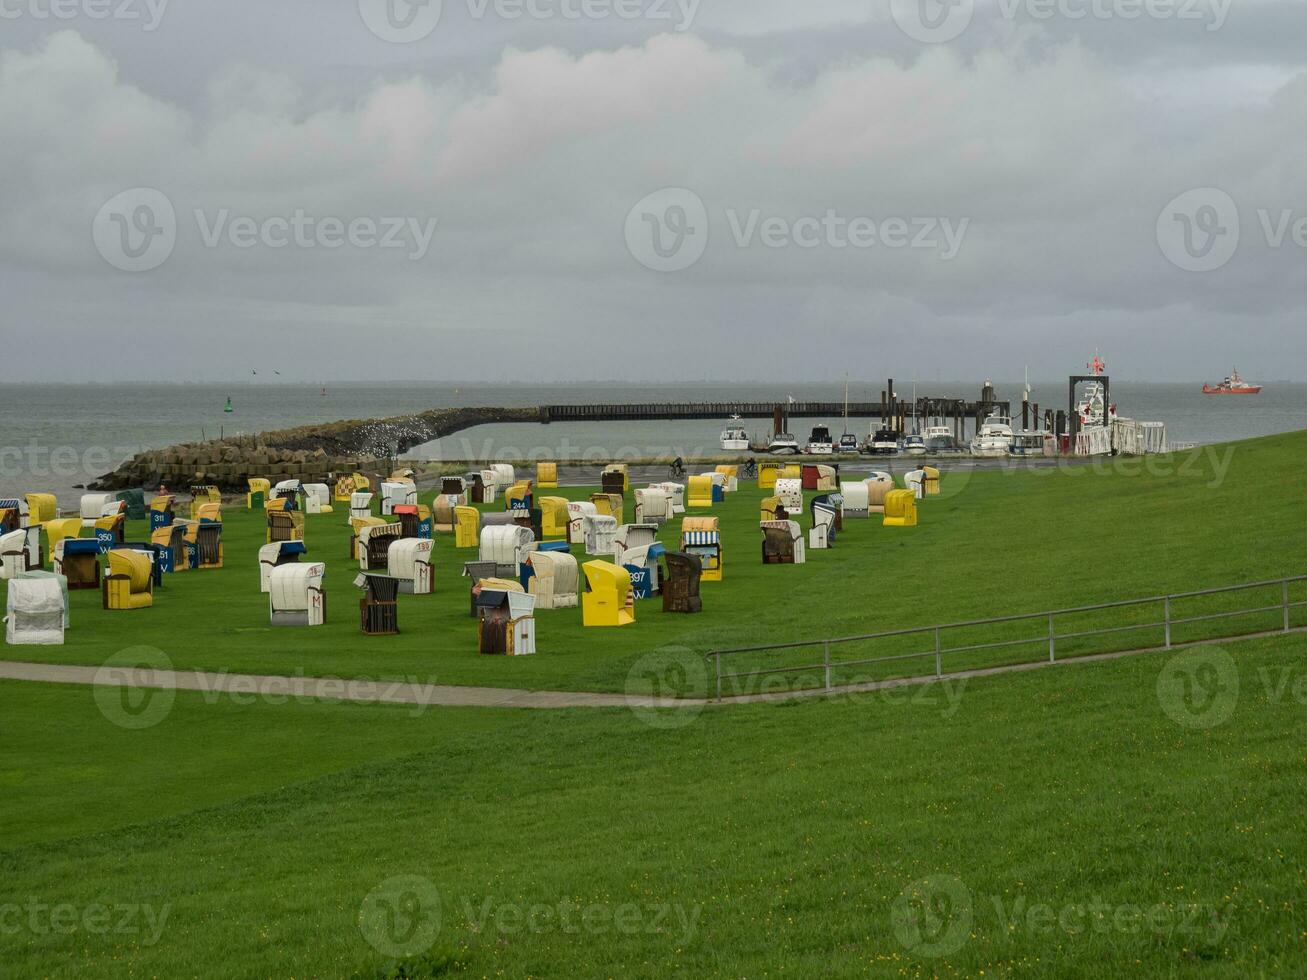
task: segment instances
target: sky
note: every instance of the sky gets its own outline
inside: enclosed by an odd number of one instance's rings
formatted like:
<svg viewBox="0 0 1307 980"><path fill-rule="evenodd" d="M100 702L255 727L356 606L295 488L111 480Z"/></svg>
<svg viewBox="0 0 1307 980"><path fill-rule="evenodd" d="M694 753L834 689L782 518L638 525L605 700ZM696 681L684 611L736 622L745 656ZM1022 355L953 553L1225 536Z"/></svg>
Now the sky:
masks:
<svg viewBox="0 0 1307 980"><path fill-rule="evenodd" d="M0 0L0 380L231 380L274 366L285 380L481 379L491 381L837 380L845 377L1057 377L1078 371L1099 350L1114 377L1142 380L1218 379L1233 364L1257 380L1307 379L1307 346L1301 341L1307 280L1307 5L1298 0L862 0L222 0Z"/></svg>

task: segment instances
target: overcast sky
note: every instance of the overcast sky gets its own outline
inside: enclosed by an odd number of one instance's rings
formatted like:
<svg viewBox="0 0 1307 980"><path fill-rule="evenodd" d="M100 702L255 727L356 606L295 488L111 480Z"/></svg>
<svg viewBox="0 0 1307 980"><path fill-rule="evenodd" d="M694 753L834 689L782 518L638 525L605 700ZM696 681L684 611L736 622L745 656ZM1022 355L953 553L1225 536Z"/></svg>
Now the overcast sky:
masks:
<svg viewBox="0 0 1307 980"><path fill-rule="evenodd" d="M1213 381L1233 363L1260 380L1307 378L1303 332L1307 274L1307 4L1294 0L978 0L700 0L427 0L222 0L0 0L0 380L223 380L275 365L285 380L485 378L499 380L839 379L843 377L1000 378L1065 376L1101 350L1116 378Z"/></svg>

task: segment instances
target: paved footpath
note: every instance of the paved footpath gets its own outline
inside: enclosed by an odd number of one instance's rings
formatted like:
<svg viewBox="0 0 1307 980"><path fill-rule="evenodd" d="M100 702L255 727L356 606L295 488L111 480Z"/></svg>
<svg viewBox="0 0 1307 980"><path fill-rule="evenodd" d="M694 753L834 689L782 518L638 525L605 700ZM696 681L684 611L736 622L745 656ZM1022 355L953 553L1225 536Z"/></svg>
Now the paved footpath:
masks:
<svg viewBox="0 0 1307 980"><path fill-rule="evenodd" d="M110 685L195 691L245 696L334 700L417 705L519 708L600 708L701 706L707 702L588 692L531 691L520 689L432 685L413 682L304 677L287 677L123 667L97 667L0 661L0 679L88 685Z"/></svg>
<svg viewBox="0 0 1307 980"><path fill-rule="evenodd" d="M0 679L70 684L120 686L194 691L238 697L295 698L433 706L547 709L578 708L682 708L699 710L718 703L711 699L678 699L612 693L539 691L519 689L434 685L400 681L254 675L111 666L86 666L0 661ZM1054 663L1046 661L978 669L935 676L929 675L821 689L759 693L726 697L723 704L756 703L812 698L830 698L885 690L1114 659L1147 653L1179 651L1179 644L1170 651L1159 648L1084 656Z"/></svg>

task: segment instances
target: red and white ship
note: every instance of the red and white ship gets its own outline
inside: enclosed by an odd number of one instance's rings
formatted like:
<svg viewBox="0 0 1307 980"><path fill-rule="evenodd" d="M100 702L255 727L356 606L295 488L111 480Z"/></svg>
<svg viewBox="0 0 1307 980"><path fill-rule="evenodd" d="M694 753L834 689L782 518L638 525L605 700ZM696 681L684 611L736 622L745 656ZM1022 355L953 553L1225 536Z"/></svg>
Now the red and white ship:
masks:
<svg viewBox="0 0 1307 980"><path fill-rule="evenodd" d="M1117 418L1116 404L1106 405L1105 400L1105 392L1103 384L1095 381L1086 383L1084 397L1077 406L1081 428L1108 426ZM1095 377L1103 376L1107 365L1096 352L1093 360L1086 365Z"/></svg>
<svg viewBox="0 0 1307 980"><path fill-rule="evenodd" d="M1204 384L1202 391L1206 395L1248 394L1253 395L1258 394L1263 390L1262 386L1248 383L1242 379L1236 369L1232 369L1232 373L1216 386Z"/></svg>

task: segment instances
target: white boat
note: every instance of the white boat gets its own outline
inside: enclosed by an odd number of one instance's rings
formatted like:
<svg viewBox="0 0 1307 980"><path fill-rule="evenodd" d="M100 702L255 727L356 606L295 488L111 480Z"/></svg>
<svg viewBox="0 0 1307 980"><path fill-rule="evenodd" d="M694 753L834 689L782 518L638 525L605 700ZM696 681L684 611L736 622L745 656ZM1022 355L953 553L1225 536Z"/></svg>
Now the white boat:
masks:
<svg viewBox="0 0 1307 980"><path fill-rule="evenodd" d="M1004 457L1009 455L1013 445L1014 437L1010 419L995 411L983 423L971 442L971 451L974 456L983 457Z"/></svg>
<svg viewBox="0 0 1307 980"><path fill-rule="evenodd" d="M1084 396L1078 404L1076 409L1080 422L1080 428L1109 426L1117 418L1116 405L1106 405L1104 385L1099 382L1093 381L1085 383ZM1087 366L1094 376L1102 376L1107 365L1096 352L1094 358Z"/></svg>
<svg viewBox="0 0 1307 980"><path fill-rule="evenodd" d="M815 426L811 431L810 437L805 452L810 455L833 455L834 446L829 429L825 426Z"/></svg>
<svg viewBox="0 0 1307 980"><path fill-rule="evenodd" d="M920 433L916 402L916 383L914 379L913 386L912 409L912 421L913 433L905 435L902 441L901 450L905 455L918 456L924 456L927 451L924 438Z"/></svg>
<svg viewBox="0 0 1307 980"><path fill-rule="evenodd" d="M858 450L858 442L857 437L848 431L849 384L846 376L844 403L843 432L835 447L835 451L841 454L856 454Z"/></svg>
<svg viewBox="0 0 1307 980"><path fill-rule="evenodd" d="M874 455L896 455L899 451L899 442L896 434L892 429L884 428L875 432L870 441L870 452Z"/></svg>
<svg viewBox="0 0 1307 980"><path fill-rule="evenodd" d="M1009 453L1014 456L1044 456L1045 433L1031 430L1013 432L1013 438Z"/></svg>
<svg viewBox="0 0 1307 980"><path fill-rule="evenodd" d="M926 428L924 439L927 452L937 453L946 452L953 452L958 450L951 427L946 425L933 425Z"/></svg>
<svg viewBox="0 0 1307 980"><path fill-rule="evenodd" d="M748 451L750 447L750 440L748 434L744 428L738 424L741 420L739 416L732 416L727 425L722 432L720 438L721 449L727 451Z"/></svg>
<svg viewBox="0 0 1307 980"><path fill-rule="evenodd" d="M800 450L797 440L790 433L776 433L768 444L768 453L775 455L791 455L798 454Z"/></svg>

